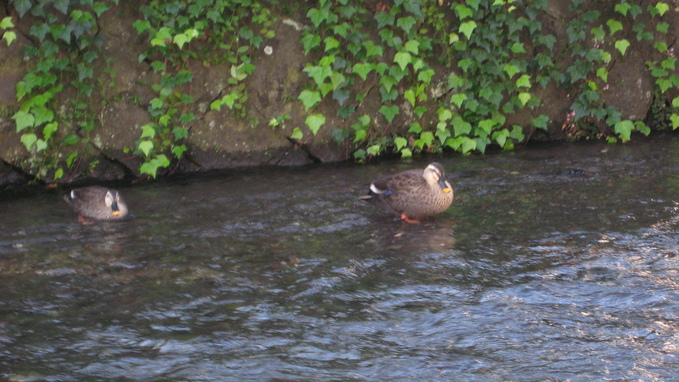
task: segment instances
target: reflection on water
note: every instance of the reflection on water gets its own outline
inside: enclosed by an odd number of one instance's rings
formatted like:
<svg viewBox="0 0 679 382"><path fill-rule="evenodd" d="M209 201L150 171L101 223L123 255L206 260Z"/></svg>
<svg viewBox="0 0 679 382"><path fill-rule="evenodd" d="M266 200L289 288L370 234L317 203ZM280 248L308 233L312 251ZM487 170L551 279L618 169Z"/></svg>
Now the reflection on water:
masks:
<svg viewBox="0 0 679 382"><path fill-rule="evenodd" d="M18 381L45 380L73 381L97 379L152 380L568 380L666 380L675 378L679 360L678 310L679 139L667 139L616 146L595 144L555 146L481 157L439 158L449 172L457 197L449 211L419 224L409 225L358 199L375 176L423 166L424 161L249 171L120 188L135 215L130 221L81 225L55 190L28 196L0 195L0 378Z"/></svg>

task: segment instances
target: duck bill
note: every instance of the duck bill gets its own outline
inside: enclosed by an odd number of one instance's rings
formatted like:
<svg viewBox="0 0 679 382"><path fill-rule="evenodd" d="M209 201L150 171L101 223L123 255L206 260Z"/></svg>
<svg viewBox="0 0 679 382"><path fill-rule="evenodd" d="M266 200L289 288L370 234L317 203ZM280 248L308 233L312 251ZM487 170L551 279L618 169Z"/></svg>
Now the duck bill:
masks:
<svg viewBox="0 0 679 382"><path fill-rule="evenodd" d="M439 184L442 189L442 190L444 193L448 193L452 191L452 189L445 180L443 180L443 179L439 181Z"/></svg>
<svg viewBox="0 0 679 382"><path fill-rule="evenodd" d="M112 213L113 216L118 216L122 213L118 210L113 210Z"/></svg>

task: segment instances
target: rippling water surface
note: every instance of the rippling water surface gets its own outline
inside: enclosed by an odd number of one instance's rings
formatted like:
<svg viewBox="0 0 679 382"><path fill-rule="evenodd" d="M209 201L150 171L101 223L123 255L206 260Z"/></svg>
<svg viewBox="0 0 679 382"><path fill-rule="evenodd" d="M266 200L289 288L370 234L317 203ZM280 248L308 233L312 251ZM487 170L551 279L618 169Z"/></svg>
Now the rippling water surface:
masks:
<svg viewBox="0 0 679 382"><path fill-rule="evenodd" d="M457 197L449 211L419 224L408 225L357 199L375 176L426 166L428 160L236 172L120 188L135 216L127 222L82 225L61 198L65 190L0 195L0 377L14 381L153 380L215 381L330 380L438 381L457 380L676 380L679 362L679 138L663 138L621 146L594 144L550 146L481 157L440 158Z"/></svg>

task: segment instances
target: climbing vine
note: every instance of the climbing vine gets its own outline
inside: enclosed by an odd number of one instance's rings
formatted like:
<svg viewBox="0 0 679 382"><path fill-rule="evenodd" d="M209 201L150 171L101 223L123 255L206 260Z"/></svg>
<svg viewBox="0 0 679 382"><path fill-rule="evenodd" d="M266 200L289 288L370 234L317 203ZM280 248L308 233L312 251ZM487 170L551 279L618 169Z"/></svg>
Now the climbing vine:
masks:
<svg viewBox="0 0 679 382"><path fill-rule="evenodd" d="M304 69L310 80L298 98L309 113L307 125L314 136L323 125L325 115L313 112L324 100L337 103L337 115L353 122L348 129L335 129L331 134L340 142L351 142L358 160L392 150L406 156L425 151L437 152L448 148L464 153L475 151L484 152L491 143L508 150L529 137L538 129L547 130L549 117L540 111L540 93L555 88L568 89L572 101L564 129L573 138L605 137L611 142L629 140L634 131L648 135L650 128L642 121L623 120L621 112L604 101L601 92L609 87L608 74L614 64L626 56L632 37L639 43L653 42L662 59L647 62L661 95L677 85L674 56L669 53L668 23L661 19L670 8L665 2L650 2L644 9L635 2L612 2L604 19L600 4L577 0L570 0L571 19L566 21L568 41L556 48L557 37L546 32L541 17L547 10L547 1L481 0L451 1L448 6L434 0L379 2L375 9L367 9L362 2L321 0L306 13L311 26L301 40L310 61ZM379 116L353 115L373 88L380 92ZM533 115L521 125L508 121L521 110ZM381 126L395 124L405 126L392 136L384 136ZM674 130L679 124L676 109L679 102L675 97L669 119ZM291 138L300 139L305 135L298 127ZM648 25L641 21L641 15L651 19ZM567 64L563 71L556 61Z"/></svg>

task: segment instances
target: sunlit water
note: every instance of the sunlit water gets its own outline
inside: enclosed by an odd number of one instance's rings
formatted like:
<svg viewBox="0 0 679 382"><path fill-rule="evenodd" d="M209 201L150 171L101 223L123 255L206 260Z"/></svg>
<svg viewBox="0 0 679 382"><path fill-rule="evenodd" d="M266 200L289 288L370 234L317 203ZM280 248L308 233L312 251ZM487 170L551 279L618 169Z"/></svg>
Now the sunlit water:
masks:
<svg viewBox="0 0 679 382"><path fill-rule="evenodd" d="M235 172L119 188L136 216L127 222L82 224L61 198L65 190L0 195L0 377L14 381L149 380L221 381L346 380L406 381L675 380L679 374L679 138L654 140L621 145L589 144L552 146L479 157L437 158L448 170L457 197L449 211L420 224L408 225L357 199L375 176L425 166L428 160Z"/></svg>

